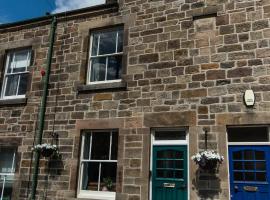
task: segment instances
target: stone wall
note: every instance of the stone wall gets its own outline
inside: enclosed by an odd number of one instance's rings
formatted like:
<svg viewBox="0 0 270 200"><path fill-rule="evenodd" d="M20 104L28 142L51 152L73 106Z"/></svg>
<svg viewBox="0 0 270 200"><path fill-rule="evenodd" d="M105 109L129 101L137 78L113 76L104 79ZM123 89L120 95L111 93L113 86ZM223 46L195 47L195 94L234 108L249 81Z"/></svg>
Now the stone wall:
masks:
<svg viewBox="0 0 270 200"><path fill-rule="evenodd" d="M38 187L38 199L76 199L80 138L81 132L85 129L100 129L115 128L119 130L117 185L117 199L147 200L149 196L150 130L157 127L189 127L189 146L190 155L204 148L204 129L208 130L208 148L218 150L226 159L216 174L202 173L195 164L189 163L190 176L189 181L190 199L202 199L206 197L218 199L229 199L227 160L226 125L257 124L269 124L270 96L270 48L269 44L270 32L270 4L268 0L246 1L207 0L203 1L189 0L120 0L118 8L114 6L60 18L57 27L46 114L44 137L44 142L50 142L52 132L59 134L58 143L62 159L49 162L45 159L41 159ZM49 29L49 20L43 22L4 28L0 29L1 71L3 70L5 53L8 49L31 46L33 50L33 65L31 69L31 80L27 94L27 101L14 104L0 101L0 142L18 137L22 142L18 149L20 156L15 192L19 199L26 199L29 192L29 173L31 173L32 159L31 149L36 131L42 86L40 70L45 67L48 47ZM126 87L110 89L102 88L89 89L85 85L89 39L89 31L96 28L124 24L125 33L123 82ZM255 92L256 103L253 108L246 108L243 102L243 94L246 89L251 89Z"/></svg>

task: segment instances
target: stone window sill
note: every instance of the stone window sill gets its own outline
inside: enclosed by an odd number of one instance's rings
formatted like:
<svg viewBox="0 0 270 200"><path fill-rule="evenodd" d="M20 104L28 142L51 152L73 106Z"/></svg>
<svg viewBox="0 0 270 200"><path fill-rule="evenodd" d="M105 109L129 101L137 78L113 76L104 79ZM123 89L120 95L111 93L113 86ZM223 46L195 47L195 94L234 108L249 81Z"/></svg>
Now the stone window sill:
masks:
<svg viewBox="0 0 270 200"><path fill-rule="evenodd" d="M115 192L111 192L95 191L80 191L80 193L78 195L78 199L83 199L100 200L115 200L116 193Z"/></svg>
<svg viewBox="0 0 270 200"><path fill-rule="evenodd" d="M117 90L126 89L127 85L125 82L113 82L111 83L103 83L99 84L85 85L81 85L77 86L77 90L79 93L94 92L102 91L113 90Z"/></svg>
<svg viewBox="0 0 270 200"><path fill-rule="evenodd" d="M8 106L15 105L26 104L27 100L27 98L16 98L12 99L0 99L0 106Z"/></svg>

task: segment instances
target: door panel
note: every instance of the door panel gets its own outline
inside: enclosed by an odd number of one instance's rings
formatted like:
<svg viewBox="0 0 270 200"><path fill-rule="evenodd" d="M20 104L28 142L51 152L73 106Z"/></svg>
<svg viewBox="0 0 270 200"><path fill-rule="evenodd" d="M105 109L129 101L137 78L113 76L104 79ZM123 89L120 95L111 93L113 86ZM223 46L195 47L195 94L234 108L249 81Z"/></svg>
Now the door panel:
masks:
<svg viewBox="0 0 270 200"><path fill-rule="evenodd" d="M270 200L269 172L270 173L270 146L229 146L230 184L231 200L241 200L243 199L248 200Z"/></svg>
<svg viewBox="0 0 270 200"><path fill-rule="evenodd" d="M153 153L152 186L152 200L186 200L187 198L187 146L153 146Z"/></svg>

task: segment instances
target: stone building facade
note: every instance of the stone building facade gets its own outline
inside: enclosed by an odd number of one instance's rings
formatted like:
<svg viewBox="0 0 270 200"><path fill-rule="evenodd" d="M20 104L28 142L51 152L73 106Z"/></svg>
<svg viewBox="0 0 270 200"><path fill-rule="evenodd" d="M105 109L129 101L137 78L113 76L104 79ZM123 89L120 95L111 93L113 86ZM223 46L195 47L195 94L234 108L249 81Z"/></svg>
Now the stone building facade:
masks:
<svg viewBox="0 0 270 200"><path fill-rule="evenodd" d="M37 199L108 199L127 200L188 199L192 200L203 199L244 199L243 195L262 195L259 199L270 199L268 183L270 179L268 147L269 143L270 103L270 0L119 0L89 8L58 14L47 102L43 143L49 143L53 141L58 145L60 157L56 158L41 158L38 180ZM39 109L43 85L41 73L47 62L51 16L0 26L1 93L0 108L0 150L1 184L4 178L7 182L4 195L8 199L28 199L31 189L33 158L32 148L37 130ZM189 157L206 148L214 150L224 156L224 160L216 170L205 170L198 167ZM252 90L255 95L255 105L249 108L245 105L243 97L246 90Z"/></svg>

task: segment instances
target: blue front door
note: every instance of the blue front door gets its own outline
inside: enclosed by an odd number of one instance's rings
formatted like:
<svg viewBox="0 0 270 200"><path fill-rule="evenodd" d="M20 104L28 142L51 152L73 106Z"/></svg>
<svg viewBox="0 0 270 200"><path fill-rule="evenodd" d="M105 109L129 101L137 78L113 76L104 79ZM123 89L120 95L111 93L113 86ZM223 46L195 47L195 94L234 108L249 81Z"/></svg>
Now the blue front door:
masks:
<svg viewBox="0 0 270 200"><path fill-rule="evenodd" d="M231 200L270 200L270 188L269 184L270 180L270 146L229 146L229 157L230 179L230 188Z"/></svg>

